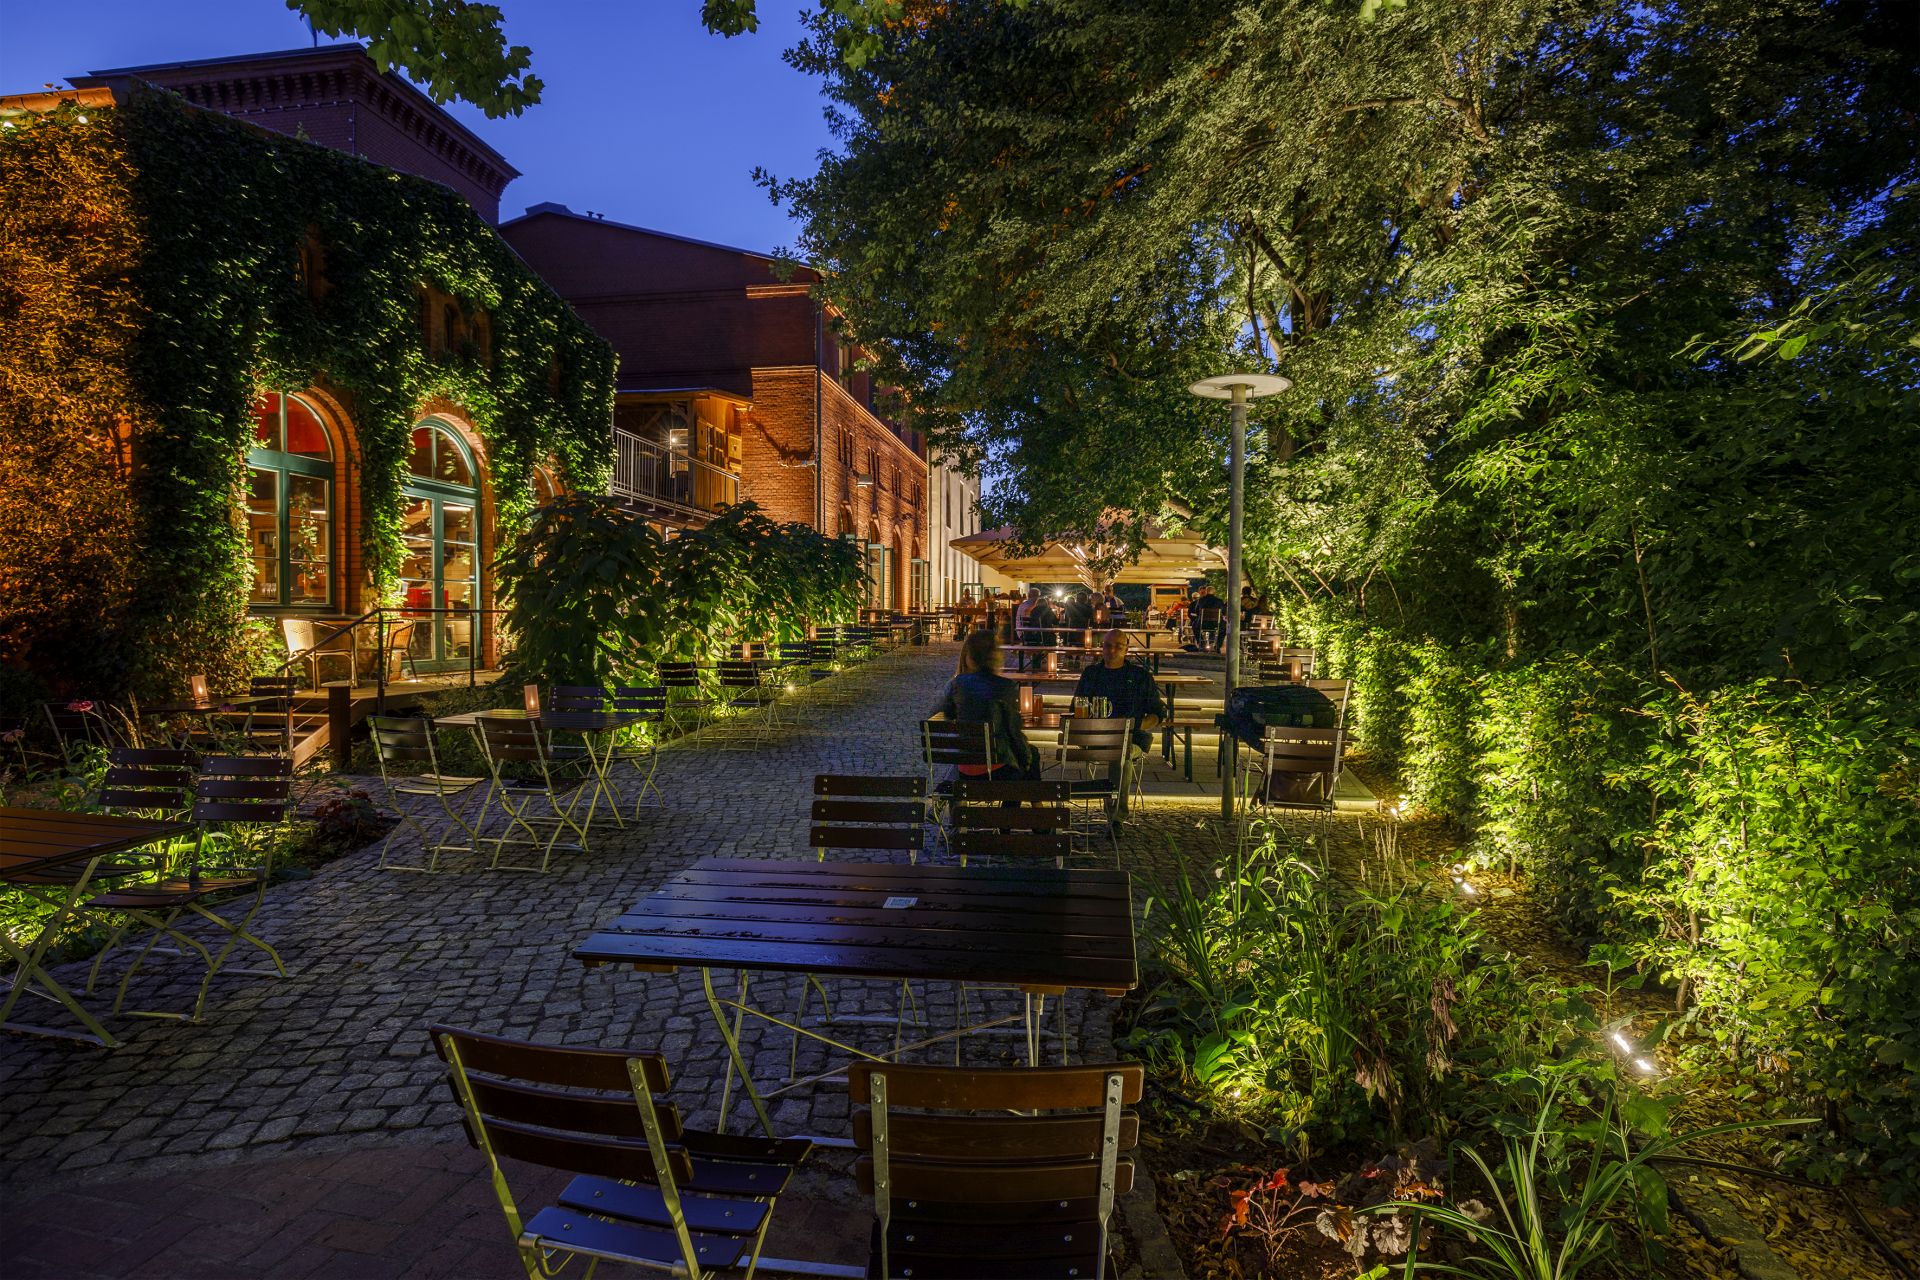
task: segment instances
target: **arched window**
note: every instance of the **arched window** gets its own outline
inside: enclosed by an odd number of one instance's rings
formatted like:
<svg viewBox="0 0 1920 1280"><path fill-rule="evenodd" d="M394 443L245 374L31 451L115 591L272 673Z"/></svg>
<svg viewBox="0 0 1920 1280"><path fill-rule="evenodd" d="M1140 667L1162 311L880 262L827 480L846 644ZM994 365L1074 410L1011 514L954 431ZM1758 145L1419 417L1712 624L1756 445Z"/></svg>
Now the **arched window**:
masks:
<svg viewBox="0 0 1920 1280"><path fill-rule="evenodd" d="M248 536L254 571L250 602L259 606L320 608L332 602L331 545L334 455L331 437L319 412L303 398L269 392L257 403L254 443L248 454Z"/></svg>
<svg viewBox="0 0 1920 1280"><path fill-rule="evenodd" d="M467 660L476 642L474 614L479 598L479 494L474 457L453 429L437 418L425 418L412 428L409 476L403 487L402 532L405 553L400 570L408 618L416 622L408 644L418 664Z"/></svg>
<svg viewBox="0 0 1920 1280"><path fill-rule="evenodd" d="M532 473L532 495L536 506L546 505L561 496L562 490L557 480L551 471L543 466L536 466Z"/></svg>

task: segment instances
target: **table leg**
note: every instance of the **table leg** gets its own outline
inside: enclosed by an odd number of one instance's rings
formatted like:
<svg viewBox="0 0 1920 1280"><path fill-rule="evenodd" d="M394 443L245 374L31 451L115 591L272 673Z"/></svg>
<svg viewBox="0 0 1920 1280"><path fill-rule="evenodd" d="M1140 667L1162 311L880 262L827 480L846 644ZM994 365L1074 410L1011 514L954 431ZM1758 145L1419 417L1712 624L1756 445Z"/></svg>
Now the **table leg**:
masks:
<svg viewBox="0 0 1920 1280"><path fill-rule="evenodd" d="M42 961L60 927L82 901L101 857L96 857L88 861L30 947L24 950L17 946L4 931L0 929L0 949L15 961L17 967L4 1002L0 1002L0 1027L62 1038L83 1039L111 1049L122 1044L44 969ZM20 996L36 981L87 1028L86 1035L23 1024L12 1024L8 1019ZM17 885L37 900L39 895Z"/></svg>
<svg viewBox="0 0 1920 1280"><path fill-rule="evenodd" d="M776 1136L764 1103L755 1088L739 1047L739 1022L730 1027L713 987L711 968L701 969L704 993L711 1013L727 1047L733 1073L737 1073L741 1081L743 1092L750 1101L767 1137L771 1138ZM716 1130L726 1132L732 1080L731 1073L726 1079ZM739 979L738 1003L744 1006L747 993L747 973L742 969Z"/></svg>

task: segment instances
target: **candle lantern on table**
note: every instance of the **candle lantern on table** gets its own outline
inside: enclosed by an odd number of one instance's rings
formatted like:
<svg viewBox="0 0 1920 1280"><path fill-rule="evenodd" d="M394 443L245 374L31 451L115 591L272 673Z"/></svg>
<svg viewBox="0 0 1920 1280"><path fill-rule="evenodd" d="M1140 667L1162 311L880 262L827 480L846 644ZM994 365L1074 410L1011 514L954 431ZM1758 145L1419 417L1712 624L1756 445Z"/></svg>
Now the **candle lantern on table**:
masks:
<svg viewBox="0 0 1920 1280"><path fill-rule="evenodd" d="M197 704L207 704L210 700L210 695L207 677L203 674L197 674L190 677L191 700Z"/></svg>
<svg viewBox="0 0 1920 1280"><path fill-rule="evenodd" d="M1039 713L1041 702L1039 691L1035 686L1028 684L1023 684L1019 690L1020 713L1023 718L1031 718Z"/></svg>
<svg viewBox="0 0 1920 1280"><path fill-rule="evenodd" d="M538 716L541 709L541 697L539 685L530 683L523 685L523 706L526 713L530 716Z"/></svg>

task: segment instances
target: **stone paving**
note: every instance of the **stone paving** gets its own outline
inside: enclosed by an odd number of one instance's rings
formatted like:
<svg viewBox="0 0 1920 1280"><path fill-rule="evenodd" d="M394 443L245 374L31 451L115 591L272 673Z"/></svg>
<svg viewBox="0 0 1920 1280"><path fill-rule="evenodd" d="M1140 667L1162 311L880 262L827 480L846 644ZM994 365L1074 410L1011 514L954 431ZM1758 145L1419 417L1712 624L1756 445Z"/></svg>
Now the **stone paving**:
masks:
<svg viewBox="0 0 1920 1280"><path fill-rule="evenodd" d="M435 1020L551 1042L658 1047L675 1073L674 1097L694 1125L716 1121L725 1049L712 1027L696 972L657 976L583 968L568 957L573 944L700 856L804 857L811 778L817 772L917 772L915 726L951 673L952 647L936 646L888 658L855 708L799 708L804 724L752 750L722 750L709 731L666 751L658 775L670 807L623 832L598 834L589 853L562 857L545 876L462 865L433 876L380 871L369 848L271 891L255 930L278 945L294 977L283 982L237 977L217 979L205 1023L119 1022L128 1044L113 1054L22 1036L0 1037L0 1182L12 1207L0 1229L0 1262L11 1276L516 1275L519 1267L424 1031ZM844 1179L845 1153L828 1151L782 1203L770 1254L854 1262L864 1251L867 1212ZM1137 872L1215 856L1217 803L1156 765L1156 796L1123 834L1122 863ZM827 1085L772 1102L780 1131L845 1136L850 1114L845 1090ZM1113 1001L1076 995L1066 1011L1075 1058L1109 1055ZM786 1035L750 1033L745 1047L759 1081L784 1079L790 1062ZM896 987L835 983L838 1007L893 1014ZM135 1001L180 1008L192 998L183 977L136 980ZM1006 1060L1020 1046L1020 1035L968 1042L969 1061ZM1158 1232L1145 1195L1128 1208L1136 1250ZM1173 1275L1176 1262L1133 1256L1134 1275ZM825 1065L812 1045L799 1058L802 1072ZM69 966L61 980L81 985L85 966ZM749 1115L735 1091L731 1111L737 1126ZM934 1003L926 1013L939 1026L951 1007Z"/></svg>

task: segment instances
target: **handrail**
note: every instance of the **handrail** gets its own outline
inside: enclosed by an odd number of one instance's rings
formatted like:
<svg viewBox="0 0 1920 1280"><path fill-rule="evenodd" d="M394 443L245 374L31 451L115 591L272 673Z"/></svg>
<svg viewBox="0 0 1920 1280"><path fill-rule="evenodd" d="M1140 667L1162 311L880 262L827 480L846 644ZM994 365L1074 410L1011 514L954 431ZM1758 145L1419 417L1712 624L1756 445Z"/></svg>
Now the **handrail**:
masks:
<svg viewBox="0 0 1920 1280"><path fill-rule="evenodd" d="M370 621L375 622L375 714L384 714L386 692L388 656L386 637L389 614L396 615L404 622L445 614L466 618L501 615L509 611L499 608L456 608L449 606L423 606L399 605L377 607L336 628L309 648L290 654L288 659L274 668L275 672L283 672L307 655L317 652ZM468 638L468 688L477 685L478 656L481 646L478 630Z"/></svg>

